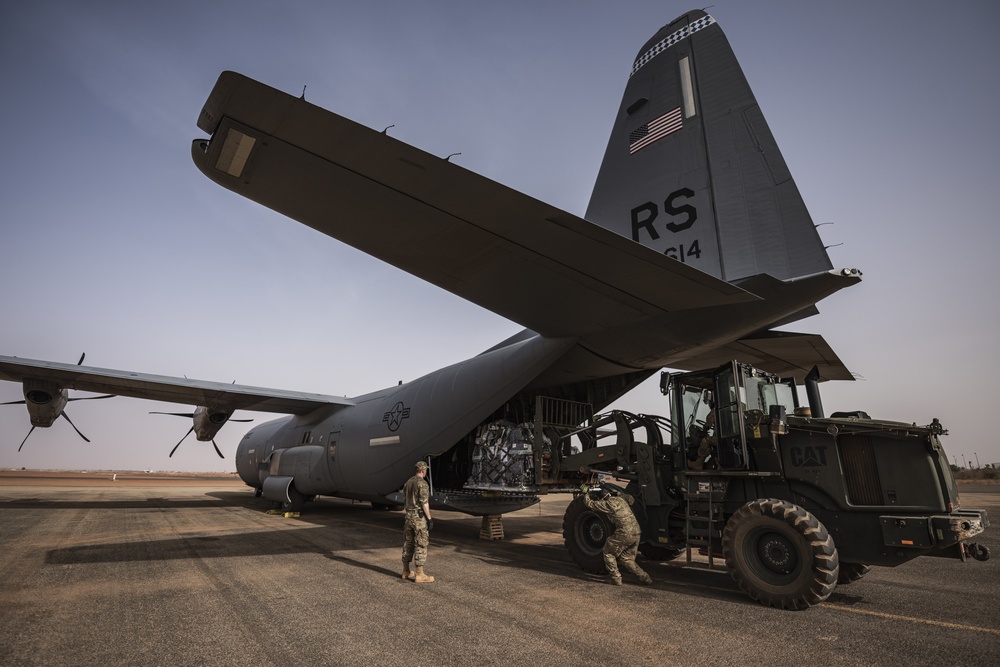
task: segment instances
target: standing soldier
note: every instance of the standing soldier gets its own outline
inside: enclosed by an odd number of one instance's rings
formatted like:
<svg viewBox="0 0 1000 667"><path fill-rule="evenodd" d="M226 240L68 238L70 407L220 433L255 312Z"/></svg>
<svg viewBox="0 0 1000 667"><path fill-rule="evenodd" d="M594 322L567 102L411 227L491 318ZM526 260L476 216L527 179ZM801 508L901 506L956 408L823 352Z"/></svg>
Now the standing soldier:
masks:
<svg viewBox="0 0 1000 667"><path fill-rule="evenodd" d="M425 478L429 467L423 460L415 464L416 474L406 482L403 491L405 502L405 514L404 543L402 555L403 569L402 578L412 580L418 583L431 583L435 578L424 573L429 541L429 531L434 526L429 509L429 488ZM411 559L415 565L415 573L410 570Z"/></svg>
<svg viewBox="0 0 1000 667"><path fill-rule="evenodd" d="M623 568L636 576L644 586L652 583L651 577L635 563L636 555L641 533L641 529L630 507L635 499L627 493L599 488L590 490L583 486L584 490L583 503L591 510L607 519L615 528L614 533L606 540L603 550L603 559L613 585L621 586L622 581L618 566L619 561Z"/></svg>

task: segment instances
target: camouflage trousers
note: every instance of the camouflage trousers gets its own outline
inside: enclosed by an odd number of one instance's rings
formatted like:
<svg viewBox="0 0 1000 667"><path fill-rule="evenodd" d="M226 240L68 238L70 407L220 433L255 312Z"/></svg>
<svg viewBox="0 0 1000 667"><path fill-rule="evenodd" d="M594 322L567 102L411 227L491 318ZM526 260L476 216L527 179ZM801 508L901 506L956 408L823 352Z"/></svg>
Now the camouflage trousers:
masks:
<svg viewBox="0 0 1000 667"><path fill-rule="evenodd" d="M407 513L404 530L404 544L402 554L402 560L404 564L409 564L412 560L416 566L425 566L427 557L427 549L429 542L429 533L425 519L417 514Z"/></svg>
<svg viewBox="0 0 1000 667"><path fill-rule="evenodd" d="M627 534L617 531L608 538L603 549L603 557L608 574L614 579L621 580L621 574L618 567L619 563L623 569L641 579L648 576L635 562L640 536L639 534Z"/></svg>

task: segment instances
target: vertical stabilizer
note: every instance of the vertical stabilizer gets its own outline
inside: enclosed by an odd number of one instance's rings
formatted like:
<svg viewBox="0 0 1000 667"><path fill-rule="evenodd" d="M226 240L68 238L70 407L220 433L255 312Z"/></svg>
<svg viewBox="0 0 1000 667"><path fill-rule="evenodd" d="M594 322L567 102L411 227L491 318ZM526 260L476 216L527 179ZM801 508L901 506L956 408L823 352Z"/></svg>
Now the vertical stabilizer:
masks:
<svg viewBox="0 0 1000 667"><path fill-rule="evenodd" d="M585 218L710 274L730 282L765 273L782 280L829 270L832 266L813 223L727 39L712 16L694 9L661 29L642 48L636 57Z"/></svg>

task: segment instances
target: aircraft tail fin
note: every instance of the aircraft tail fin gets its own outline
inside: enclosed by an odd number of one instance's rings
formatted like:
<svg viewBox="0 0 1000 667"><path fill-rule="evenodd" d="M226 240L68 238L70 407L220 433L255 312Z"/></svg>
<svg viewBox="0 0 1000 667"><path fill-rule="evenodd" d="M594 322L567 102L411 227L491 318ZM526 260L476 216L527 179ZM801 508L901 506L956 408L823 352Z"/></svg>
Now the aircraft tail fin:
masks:
<svg viewBox="0 0 1000 667"><path fill-rule="evenodd" d="M728 282L765 273L782 280L829 270L832 266L819 235L724 33L712 17L701 10L692 10L661 29L638 51L585 218Z"/></svg>

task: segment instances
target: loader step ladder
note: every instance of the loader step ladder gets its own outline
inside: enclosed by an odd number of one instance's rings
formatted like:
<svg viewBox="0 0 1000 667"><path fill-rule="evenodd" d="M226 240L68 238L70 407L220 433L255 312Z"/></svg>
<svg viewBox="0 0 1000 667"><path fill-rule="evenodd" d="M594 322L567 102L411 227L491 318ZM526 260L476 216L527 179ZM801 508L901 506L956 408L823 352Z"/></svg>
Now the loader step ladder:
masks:
<svg viewBox="0 0 1000 667"><path fill-rule="evenodd" d="M688 565L692 564L692 548L705 549L708 557L708 568L713 570L717 554L722 554L722 535L726 524L725 499L729 484L735 478L750 478L779 477L782 473L773 471L719 470L694 471L690 470L685 473L685 487L687 498L685 513L685 527L686 561Z"/></svg>
<svg viewBox="0 0 1000 667"><path fill-rule="evenodd" d="M708 557L708 569L714 569L716 553L721 553L721 541L724 524L721 500L725 497L728 480L712 471L688 471L686 477L687 502L685 512L685 530L686 562L689 567L692 563L692 549L705 549Z"/></svg>

